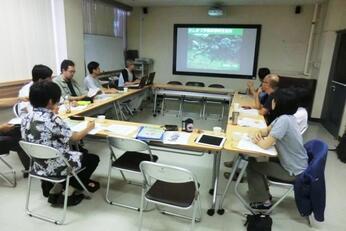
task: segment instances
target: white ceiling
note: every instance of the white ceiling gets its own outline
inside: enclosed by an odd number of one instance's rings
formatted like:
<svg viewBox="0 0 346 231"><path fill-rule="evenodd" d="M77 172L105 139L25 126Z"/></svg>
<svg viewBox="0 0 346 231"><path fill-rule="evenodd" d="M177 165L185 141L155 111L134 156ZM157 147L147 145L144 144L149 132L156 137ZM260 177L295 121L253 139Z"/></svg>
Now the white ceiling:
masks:
<svg viewBox="0 0 346 231"><path fill-rule="evenodd" d="M139 6L177 6L210 6L214 4L218 3L222 5L298 5L313 4L317 2L322 2L326 0L115 0L134 7Z"/></svg>

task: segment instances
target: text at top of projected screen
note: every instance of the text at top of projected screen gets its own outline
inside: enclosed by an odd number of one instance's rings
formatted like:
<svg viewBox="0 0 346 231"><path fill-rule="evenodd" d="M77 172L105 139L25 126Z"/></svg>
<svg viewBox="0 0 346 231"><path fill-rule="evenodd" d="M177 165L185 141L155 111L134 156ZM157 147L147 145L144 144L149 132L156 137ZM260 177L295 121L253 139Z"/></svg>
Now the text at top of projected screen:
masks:
<svg viewBox="0 0 346 231"><path fill-rule="evenodd" d="M188 28L188 32L189 34L202 35L235 35L242 36L243 34L243 29L224 28Z"/></svg>

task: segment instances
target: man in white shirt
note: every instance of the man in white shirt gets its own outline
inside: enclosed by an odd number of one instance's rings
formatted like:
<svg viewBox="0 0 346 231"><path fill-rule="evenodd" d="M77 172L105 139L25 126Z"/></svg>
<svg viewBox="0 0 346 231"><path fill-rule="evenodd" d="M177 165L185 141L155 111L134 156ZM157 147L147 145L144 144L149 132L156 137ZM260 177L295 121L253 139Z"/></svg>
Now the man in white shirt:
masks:
<svg viewBox="0 0 346 231"><path fill-rule="evenodd" d="M126 63L126 68L122 70L122 71L119 77L118 83L118 87L126 87L126 85L128 85L139 82L139 81L136 77L134 72L134 68L135 68L133 60L127 60Z"/></svg>
<svg viewBox="0 0 346 231"><path fill-rule="evenodd" d="M84 80L85 89L88 91L91 89L98 89L104 93L108 94L112 94L117 93L117 90L113 88L109 89L103 87L98 77L101 73L100 66L99 68L99 63L92 61L87 66L89 73L90 74L86 76Z"/></svg>
<svg viewBox="0 0 346 231"><path fill-rule="evenodd" d="M49 80L53 79L52 78L53 71L47 66L40 64L39 65L35 65L32 70L32 81L31 81L25 85L20 89L18 97L21 99L28 99L30 90L30 87L36 82L48 79ZM18 114L21 118L27 114L28 112L32 111L32 108L29 101L21 101L18 105Z"/></svg>

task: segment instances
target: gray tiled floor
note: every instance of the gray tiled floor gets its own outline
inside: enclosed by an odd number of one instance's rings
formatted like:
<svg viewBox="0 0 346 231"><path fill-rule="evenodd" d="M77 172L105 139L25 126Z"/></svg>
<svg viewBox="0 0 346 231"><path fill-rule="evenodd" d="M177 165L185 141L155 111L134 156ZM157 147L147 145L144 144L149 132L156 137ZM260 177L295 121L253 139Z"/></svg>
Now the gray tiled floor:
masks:
<svg viewBox="0 0 346 231"><path fill-rule="evenodd" d="M66 225L60 226L54 225L37 219L31 218L24 213L24 208L26 188L26 180L17 175L18 183L17 188L8 188L0 181L0 231L21 230L71 230L100 230L104 231L111 230L137 230L138 212L108 205L104 201L104 197L106 181L107 163L109 154L105 143L101 141L87 140L86 144L90 152L97 153L101 158L101 162L93 177L101 182L101 188L91 200L85 200L78 206L69 208ZM314 228L309 228L304 219L300 217L295 207L293 195L289 196L272 214L273 222L273 230L322 230L341 231L346 230L345 219L346 204L343 195L346 190L345 180L346 176L346 166L337 159L335 152L330 152L326 168L327 204L325 215L326 219L324 223L313 222ZM210 186L212 156L206 155L201 157L159 152L160 162L181 166L192 170L197 176L201 184L201 192L203 215L202 222L196 225L196 230L206 231L211 230L246 230L243 225L244 219L241 214L246 211L235 197L230 192L225 202L226 213L222 216L216 215L209 217L206 213L212 197L207 193ZM189 230L189 225L187 221L178 219L163 215L156 211L144 213L144 230L152 230L156 231L163 230ZM139 201L140 190L136 187L122 184L119 173L115 173L112 188L113 196L120 200L126 201L135 204ZM135 116L134 120L152 123L167 124L180 124L180 120L171 112L163 116L152 117L149 108L143 112ZM318 123L310 123L310 127L305 136L305 140L317 138L325 140L331 148L335 146L336 142L330 134ZM39 191L39 184L34 184L33 201L35 208L41 209L47 214L57 214L62 210L50 207ZM214 126L219 126L226 123L217 121L215 116L206 120L195 119L196 127L210 129ZM17 155L13 153L6 158L16 169L19 174L21 167ZM232 159L234 155L230 153L223 153L222 157L223 161ZM220 176L221 190L225 187L226 182L224 178ZM247 185L241 184L242 193L246 194ZM279 190L274 190L272 195L279 195ZM196 116L196 114L191 114L187 116ZM227 169L222 168L222 172Z"/></svg>

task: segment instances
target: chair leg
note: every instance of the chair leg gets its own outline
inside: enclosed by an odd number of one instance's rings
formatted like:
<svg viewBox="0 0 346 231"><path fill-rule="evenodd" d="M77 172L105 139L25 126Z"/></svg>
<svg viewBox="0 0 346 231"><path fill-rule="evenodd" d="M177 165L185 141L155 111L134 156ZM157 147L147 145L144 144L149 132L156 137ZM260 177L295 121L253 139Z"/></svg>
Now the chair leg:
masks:
<svg viewBox="0 0 346 231"><path fill-rule="evenodd" d="M107 183L106 192L106 196L105 198L107 202L111 204L112 203L109 198L109 194L110 182L112 170L112 157L110 157L109 163L108 176Z"/></svg>
<svg viewBox="0 0 346 231"><path fill-rule="evenodd" d="M64 224L65 219L66 217L67 209L68 191L69 182L70 176L67 176L66 181L65 193L64 204L61 218L59 220L55 219L36 213L34 213L30 210L29 205L31 190L32 178L30 174L29 173L28 180L28 187L25 209L26 213L30 216L33 217L46 221L51 222L55 224L60 225Z"/></svg>
<svg viewBox="0 0 346 231"><path fill-rule="evenodd" d="M1 156L0 159L10 170L11 175L12 173L13 180L14 181L12 181L2 173L0 173L0 177L12 187L15 187L16 185L16 173L15 171L9 163L5 161Z"/></svg>
<svg viewBox="0 0 346 231"><path fill-rule="evenodd" d="M114 112L117 118L117 120L119 120L119 116L118 109L115 103L113 103L113 106Z"/></svg>
<svg viewBox="0 0 346 231"><path fill-rule="evenodd" d="M274 209L275 208L282 202L293 189L293 187L294 189L293 184L284 194L275 204L271 206L271 208L267 210L265 214L270 214Z"/></svg>
<svg viewBox="0 0 346 231"><path fill-rule="evenodd" d="M161 112L162 116L164 116L165 108L165 98L162 99L161 108Z"/></svg>
<svg viewBox="0 0 346 231"><path fill-rule="evenodd" d="M144 187L143 185L141 196L140 212L139 219L139 226L138 230L141 231L142 226L143 222L143 217L144 203L145 197L144 199L145 194L144 196L145 192Z"/></svg>
<svg viewBox="0 0 346 231"><path fill-rule="evenodd" d="M70 176L67 176L65 187L64 203L63 207L62 218L57 224L63 224L65 219L67 210L68 194L69 188Z"/></svg>
<svg viewBox="0 0 346 231"><path fill-rule="evenodd" d="M31 212L29 208L29 204L31 189L31 183L32 179L29 173L28 180L27 192L26 201L25 210L28 215L31 216Z"/></svg>
<svg viewBox="0 0 346 231"><path fill-rule="evenodd" d="M180 102L178 116L176 117L181 117L182 119L183 115L183 105L184 101L185 100L181 99Z"/></svg>
<svg viewBox="0 0 346 231"><path fill-rule="evenodd" d="M225 104L222 104L222 111L220 121L222 121L224 117L225 109Z"/></svg>
<svg viewBox="0 0 346 231"><path fill-rule="evenodd" d="M87 198L91 199L89 198L91 198L91 194L87 188L85 186L76 173L73 171L72 174L81 186L86 194ZM69 178L68 179L69 181Z"/></svg>
<svg viewBox="0 0 346 231"><path fill-rule="evenodd" d="M193 211L192 220L191 227L191 231L195 230L194 229L196 218L196 216L197 210L199 206L198 199L194 201Z"/></svg>
<svg viewBox="0 0 346 231"><path fill-rule="evenodd" d="M205 101L203 105L203 118L201 118L207 120L207 113L206 112L207 102Z"/></svg>
<svg viewBox="0 0 346 231"><path fill-rule="evenodd" d="M109 197L110 185L111 174L112 166L112 160L110 157L110 160L108 172L108 178L107 183L106 194L105 198L106 202L110 204L111 205L115 205L121 207L130 209L139 211L140 209L140 208L123 204L112 201ZM126 182L127 182L126 178L124 178Z"/></svg>

